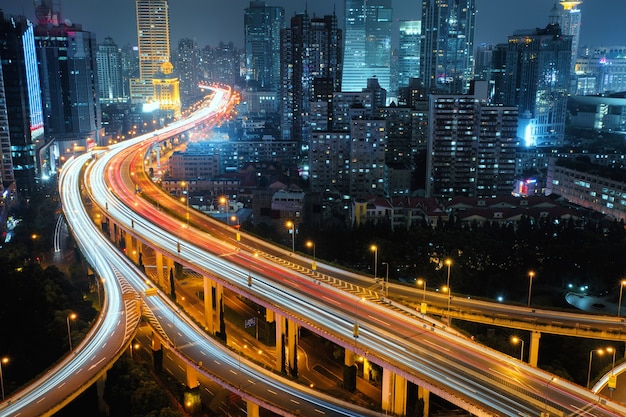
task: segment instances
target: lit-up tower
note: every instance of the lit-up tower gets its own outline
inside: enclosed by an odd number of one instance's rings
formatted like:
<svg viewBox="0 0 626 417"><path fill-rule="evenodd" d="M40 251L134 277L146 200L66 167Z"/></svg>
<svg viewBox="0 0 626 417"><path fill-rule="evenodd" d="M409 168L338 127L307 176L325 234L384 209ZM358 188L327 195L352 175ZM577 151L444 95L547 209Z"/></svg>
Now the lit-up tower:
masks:
<svg viewBox="0 0 626 417"><path fill-rule="evenodd" d="M179 79L173 75L173 67L171 63L167 62L162 64L160 71L155 74L152 80L154 88L154 100L159 103L159 109L164 112L166 117L172 119L172 118L176 119L181 116L181 103L179 89Z"/></svg>
<svg viewBox="0 0 626 417"><path fill-rule="evenodd" d="M398 87L407 87L409 83L409 78L419 78L420 53L421 21L417 20L406 20L400 21L399 32L398 61Z"/></svg>
<svg viewBox="0 0 626 417"><path fill-rule="evenodd" d="M106 37L103 43L99 44L96 57L99 83L99 98L101 103L109 103L124 102L127 98L124 94L124 90L121 54L117 45L111 37Z"/></svg>
<svg viewBox="0 0 626 417"><path fill-rule="evenodd" d="M391 59L391 40L393 16L393 11L391 5L391 0L345 0L345 27L344 60L342 76L342 90L348 92L357 92L367 87L367 79L375 76L383 88L390 91Z"/></svg>
<svg viewBox="0 0 626 417"><path fill-rule="evenodd" d="M59 159L70 156L76 148L88 148L97 144L100 139L101 113L99 98L99 86L96 61L97 47L95 35L67 19L62 19L58 11L52 9L47 0L43 0L35 11L38 23L34 29L43 103L45 132L47 142L54 141L54 145L58 150Z"/></svg>
<svg viewBox="0 0 626 417"><path fill-rule="evenodd" d="M9 188L28 195L36 190L38 176L42 175L42 167L45 163L44 158L38 158L38 151L43 147L44 135L44 128L42 104L34 36L34 26L23 16L6 18L0 9L0 54L1 78L0 99L3 103L0 107L0 149L2 153L0 161L1 175L4 188Z"/></svg>
<svg viewBox="0 0 626 417"><path fill-rule="evenodd" d="M562 35L568 35L572 37L571 54L572 52L571 73L573 74L579 47L580 32L581 26L581 10L577 7L584 2L581 0L560 0L559 6L555 5L550 17L550 23L558 23L561 28Z"/></svg>
<svg viewBox="0 0 626 417"><path fill-rule="evenodd" d="M506 73L503 77L503 95L496 96L502 100L502 104L517 105L519 110L519 119L518 136L523 138L525 146L557 147L563 145L566 116L566 107L570 77L572 36L562 35L558 24L551 23L545 29L521 30L509 37L506 52Z"/></svg>
<svg viewBox="0 0 626 417"><path fill-rule="evenodd" d="M315 93L314 89L315 83L323 79L331 86L331 92L341 91L342 37L342 31L338 27L337 18L335 14L311 18L306 11L291 17L290 26L281 32L281 86L280 90L281 100L281 127L283 131L282 138L294 140L301 144L303 152L307 153L309 139L308 126L308 119L311 102L314 98Z"/></svg>
<svg viewBox="0 0 626 417"><path fill-rule="evenodd" d="M259 89L267 91L278 91L280 84L280 33L284 25L284 7L268 7L264 1L251 1L249 7L245 9L244 22L245 61L246 81L257 83Z"/></svg>
<svg viewBox="0 0 626 417"><path fill-rule="evenodd" d="M182 99L185 103L190 103L201 94L198 85L200 78L200 51L197 44L193 39L187 38L183 38L178 42L178 46L175 53L174 62L178 74L180 79L180 92Z"/></svg>
<svg viewBox="0 0 626 417"><path fill-rule="evenodd" d="M473 65L475 17L475 0L422 0L422 35L421 39L420 70L421 77L425 86L432 91L457 94L466 93L469 89L470 82L473 78Z"/></svg>
<svg viewBox="0 0 626 417"><path fill-rule="evenodd" d="M130 79L130 87L131 101L135 103L144 103L153 100L154 94L152 79L161 68L162 64L170 61L169 16L168 4L167 0L136 0L136 12L139 60L139 78Z"/></svg>

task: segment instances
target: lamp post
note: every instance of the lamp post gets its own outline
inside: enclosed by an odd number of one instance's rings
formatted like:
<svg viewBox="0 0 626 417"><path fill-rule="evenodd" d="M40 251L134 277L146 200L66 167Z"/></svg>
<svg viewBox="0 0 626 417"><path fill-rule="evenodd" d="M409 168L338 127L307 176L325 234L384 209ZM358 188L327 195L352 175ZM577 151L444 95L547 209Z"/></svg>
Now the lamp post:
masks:
<svg viewBox="0 0 626 417"><path fill-rule="evenodd" d="M187 225L189 225L189 189L188 184L186 181L182 181L181 184L182 187L185 187L185 193L184 191L185 196L186 208L186 217Z"/></svg>
<svg viewBox="0 0 626 417"><path fill-rule="evenodd" d="M313 257L312 266L311 268L314 272L316 269L316 260L315 247L315 243L312 241L310 240L306 242L307 249L308 248L312 248L313 253Z"/></svg>
<svg viewBox="0 0 626 417"><path fill-rule="evenodd" d="M227 222L228 224L229 208L229 202L227 197L223 196L219 198L219 203L225 206L225 210Z"/></svg>
<svg viewBox="0 0 626 417"><path fill-rule="evenodd" d="M620 317L622 300L623 290L623 289L626 284L626 280L622 280L620 283L620 287L619 300L618 305L617 316Z"/></svg>
<svg viewBox="0 0 626 417"><path fill-rule="evenodd" d="M529 308L531 304L531 294L533 279L535 275L534 271L529 271L528 276L529 274L529 284L528 299L528 303L527 304Z"/></svg>
<svg viewBox="0 0 626 417"><path fill-rule="evenodd" d="M286 227L291 230L292 240L292 253L295 253L295 223L292 221L287 221L286 223Z"/></svg>
<svg viewBox="0 0 626 417"><path fill-rule="evenodd" d="M546 387L546 393L544 401L544 410L541 414L541 417L549 417L549 415L547 411L548 393L548 388L551 383L557 380L557 377L553 377L547 382Z"/></svg>
<svg viewBox="0 0 626 417"><path fill-rule="evenodd" d="M605 350L603 349L595 349L590 351L589 357L588 372L587 383L586 388L589 389L590 385L590 378L591 374L592 364L593 353L596 352L600 355L602 355L603 354Z"/></svg>
<svg viewBox="0 0 626 417"><path fill-rule="evenodd" d="M423 287L423 298L422 302L424 302L425 304L426 298L426 280L421 278L419 278L418 280L417 278L416 284Z"/></svg>
<svg viewBox="0 0 626 417"><path fill-rule="evenodd" d="M386 266L386 271L385 280L382 284L381 286L382 290L381 293L386 297L388 296L389 268L389 264L386 262L382 262L382 264Z"/></svg>
<svg viewBox="0 0 626 417"><path fill-rule="evenodd" d="M514 336L511 338L511 342L516 345L519 343L521 344L520 360L523 361L524 351L524 340L516 336Z"/></svg>
<svg viewBox="0 0 626 417"><path fill-rule="evenodd" d="M2 395L2 401L6 400L5 399L5 394L4 387L2 366L3 364L5 365L9 362L9 358L7 357L2 357L4 358L0 359L0 383Z"/></svg>
<svg viewBox="0 0 626 417"><path fill-rule="evenodd" d="M377 273L378 255L378 249L377 245L374 244L370 246L370 249L373 253L374 251L374 276L376 283L378 279L377 277Z"/></svg>
<svg viewBox="0 0 626 417"><path fill-rule="evenodd" d="M66 318L68 334L68 338L69 348L70 352L71 352L73 348L72 346L71 333L70 320L75 320L77 316L75 313L70 313Z"/></svg>
<svg viewBox="0 0 626 417"><path fill-rule="evenodd" d="M452 261L452 260L448 258L444 261L448 268L447 271L447 287L448 293L447 312L448 324L450 324L450 315L451 295L450 280L450 276Z"/></svg>

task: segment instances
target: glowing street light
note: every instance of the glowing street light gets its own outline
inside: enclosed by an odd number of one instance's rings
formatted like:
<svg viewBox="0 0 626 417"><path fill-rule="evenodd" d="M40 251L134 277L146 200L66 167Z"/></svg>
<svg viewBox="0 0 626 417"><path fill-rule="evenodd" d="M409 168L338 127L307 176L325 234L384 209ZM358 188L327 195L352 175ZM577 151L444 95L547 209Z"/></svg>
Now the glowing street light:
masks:
<svg viewBox="0 0 626 417"><path fill-rule="evenodd" d="M598 355L602 355L605 353L605 349L599 348L601 349L595 349L590 351L589 356L588 373L587 380L587 384L586 386L588 390L590 387L590 380L592 364L593 353L597 351Z"/></svg>
<svg viewBox="0 0 626 417"><path fill-rule="evenodd" d="M292 221L288 221L286 222L286 226L289 230L290 229L292 237L292 253L295 253L295 223Z"/></svg>
<svg viewBox="0 0 626 417"><path fill-rule="evenodd" d="M306 247L308 248L312 248L313 254L312 268L311 268L314 272L316 269L316 262L315 247L315 243L312 241L310 240L306 242Z"/></svg>
<svg viewBox="0 0 626 417"><path fill-rule="evenodd" d="M528 299L528 303L527 304L529 308L531 304L531 295L533 279L535 276L535 272L533 271L529 271L528 275L529 277L529 284Z"/></svg>
<svg viewBox="0 0 626 417"><path fill-rule="evenodd" d="M448 293L447 312L448 324L450 324L450 312L451 298L450 277L450 273L451 269L452 261L449 257L445 261L446 266L447 264L447 289Z"/></svg>
<svg viewBox="0 0 626 417"><path fill-rule="evenodd" d="M378 249L377 245L374 244L370 246L370 250L374 252L374 276L376 283L378 279L377 276L378 254Z"/></svg>
<svg viewBox="0 0 626 417"><path fill-rule="evenodd" d="M514 336L511 338L511 342L516 345L519 343L521 345L520 360L523 361L524 351L524 340L516 336Z"/></svg>
<svg viewBox="0 0 626 417"><path fill-rule="evenodd" d="M71 333L70 320L75 320L77 316L75 313L70 313L66 318L68 334L69 351L70 350L71 352L73 348L72 346Z"/></svg>
<svg viewBox="0 0 626 417"><path fill-rule="evenodd" d="M2 365L6 365L9 361L9 359L8 357L4 357L0 359L0 383L2 395L2 401L6 400L5 399L5 395L2 369Z"/></svg>

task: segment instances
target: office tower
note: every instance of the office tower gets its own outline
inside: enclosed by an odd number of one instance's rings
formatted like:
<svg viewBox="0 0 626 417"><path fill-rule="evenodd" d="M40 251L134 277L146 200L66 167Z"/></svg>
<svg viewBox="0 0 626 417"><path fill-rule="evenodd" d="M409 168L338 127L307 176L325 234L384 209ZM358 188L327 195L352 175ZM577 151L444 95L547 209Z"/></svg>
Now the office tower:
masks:
<svg viewBox="0 0 626 417"><path fill-rule="evenodd" d="M398 62L398 87L400 88L408 86L410 78L419 78L420 52L421 26L421 21L417 20L405 20L400 22L399 31Z"/></svg>
<svg viewBox="0 0 626 417"><path fill-rule="evenodd" d="M200 51L197 44L193 39L188 38L184 38L179 41L174 60L174 65L180 81L180 92L181 100L185 103L190 103L202 94L198 87L198 83L202 77L200 73Z"/></svg>
<svg viewBox="0 0 626 417"><path fill-rule="evenodd" d="M154 92L151 78L160 70L162 64L170 61L169 16L168 4L167 0L136 0L136 12L139 61L139 78L131 79L130 84L131 102L136 103L143 103L153 100Z"/></svg>
<svg viewBox="0 0 626 417"><path fill-rule="evenodd" d="M466 93L469 89L470 82L473 78L473 66L475 15L475 0L422 0L422 29L420 63L420 75L423 82L430 91L442 92L452 94Z"/></svg>
<svg viewBox="0 0 626 417"><path fill-rule="evenodd" d="M206 46L202 51L202 56L201 63L204 78L213 82L218 82L233 85L240 80L240 71L241 61L240 57L242 54L240 50L236 48L232 42L226 43L221 42L215 47Z"/></svg>
<svg viewBox="0 0 626 417"><path fill-rule="evenodd" d="M476 47L474 61L475 64L474 77L476 80L480 80L489 81L492 69L493 61L493 54L495 46L494 45L482 43Z"/></svg>
<svg viewBox="0 0 626 417"><path fill-rule="evenodd" d="M264 1L251 1L249 7L245 9L244 22L245 62L246 80L250 85L262 90L273 91L278 91L280 87L280 32L284 25L284 8L267 6Z"/></svg>
<svg viewBox="0 0 626 417"><path fill-rule="evenodd" d="M44 125L39 76L35 49L34 26L24 17L5 17L0 9L0 61L3 83L0 97L6 107L6 117L0 116L0 145L2 149L2 179L4 188L11 188L27 195L35 191L37 184L37 177L46 174L46 159L40 151L44 146ZM10 145L7 149L7 139Z"/></svg>
<svg viewBox="0 0 626 417"><path fill-rule="evenodd" d="M297 14L291 18L290 27L283 29L281 33L282 54L281 61L281 128L283 132L282 139L291 139L300 143L305 154L309 145L310 131L308 118L311 101L315 99L315 85L320 90L323 80L327 81L332 91L341 91L342 41L341 32L338 28L336 15L328 15L321 18L310 18L307 12Z"/></svg>
<svg viewBox="0 0 626 417"><path fill-rule="evenodd" d="M626 91L626 46L599 46L592 48L585 48L583 55L577 59L576 64L577 72L576 76L578 82L576 95L590 95L605 94L611 92L621 92Z"/></svg>
<svg viewBox="0 0 626 417"><path fill-rule="evenodd" d="M61 156L73 153L76 146L89 147L100 141L101 113L98 89L98 81L96 59L97 49L95 35L82 29L81 25L72 23L69 19L62 20L58 12L51 9L44 0L36 9L38 23L34 30L41 85L46 136L47 140L54 140Z"/></svg>
<svg viewBox="0 0 626 417"><path fill-rule="evenodd" d="M571 53L572 57L571 62L570 74L574 76L575 65L579 47L580 32L582 19L581 14L581 10L577 7L584 2L581 0L560 0L559 5L555 4L550 16L550 23L555 23L560 25L562 35L568 35L572 37L571 48Z"/></svg>
<svg viewBox="0 0 626 417"><path fill-rule="evenodd" d="M374 77L378 78L381 86L390 92L391 62L391 40L393 13L391 6L391 0L345 0L345 25L344 61L342 77L342 90L348 92L360 91L366 87L368 78Z"/></svg>
<svg viewBox="0 0 626 417"><path fill-rule="evenodd" d="M449 199L457 195L472 197L489 197L501 195L509 195L512 191L515 172L515 157L517 146L517 107L490 105L473 94L467 95L430 95L429 100L429 126L426 179L426 196Z"/></svg>
<svg viewBox="0 0 626 417"><path fill-rule="evenodd" d="M122 58L118 47L111 37L106 37L102 44L98 44L98 50L96 57L99 85L99 99L101 103L109 103L124 102L128 99L124 94L124 90L122 66Z"/></svg>
<svg viewBox="0 0 626 417"><path fill-rule="evenodd" d="M349 195L354 198L364 198L372 196L387 196L385 175L386 171L385 159L386 145L386 120L374 118L355 118L351 119L350 140L350 150Z"/></svg>
<svg viewBox="0 0 626 417"><path fill-rule="evenodd" d="M508 45L506 53L506 75L503 81L504 92L502 96L502 104L518 106L520 118L518 136L522 138L526 146L561 146L564 139L567 97L570 83L571 36L563 36L558 24L550 24L544 29L515 31L514 35L508 37Z"/></svg>

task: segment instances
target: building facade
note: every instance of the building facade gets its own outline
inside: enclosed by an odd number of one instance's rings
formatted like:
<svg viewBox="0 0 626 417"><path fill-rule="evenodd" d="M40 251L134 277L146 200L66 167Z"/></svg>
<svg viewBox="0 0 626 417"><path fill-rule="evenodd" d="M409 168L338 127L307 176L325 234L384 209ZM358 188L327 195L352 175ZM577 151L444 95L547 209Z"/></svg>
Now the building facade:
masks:
<svg viewBox="0 0 626 417"><path fill-rule="evenodd" d="M246 81L254 84L256 88L263 90L278 91L280 84L280 59L281 55L280 44L280 33L285 24L284 20L285 12L283 7L277 7L267 6L264 1L251 1L249 7L245 9L244 20L245 66L246 73L245 77Z"/></svg>
<svg viewBox="0 0 626 417"><path fill-rule="evenodd" d="M344 62L342 77L342 91L351 92L361 91L367 84L367 79L376 76L384 89L390 92L391 82L391 41L393 17L393 11L391 5L391 0L345 0L345 8L344 12L345 24Z"/></svg>
<svg viewBox="0 0 626 417"><path fill-rule="evenodd" d="M475 5L475 0L423 0L422 5L420 70L421 78L426 87L431 91L453 94L467 93L473 76L474 62L473 64L475 19L476 10Z"/></svg>
<svg viewBox="0 0 626 417"><path fill-rule="evenodd" d="M108 104L122 102L126 102L128 98L124 93L124 87L122 61L121 54L117 45L111 37L106 37L102 43L98 45L98 50L96 54L97 69L99 84L99 102Z"/></svg>

